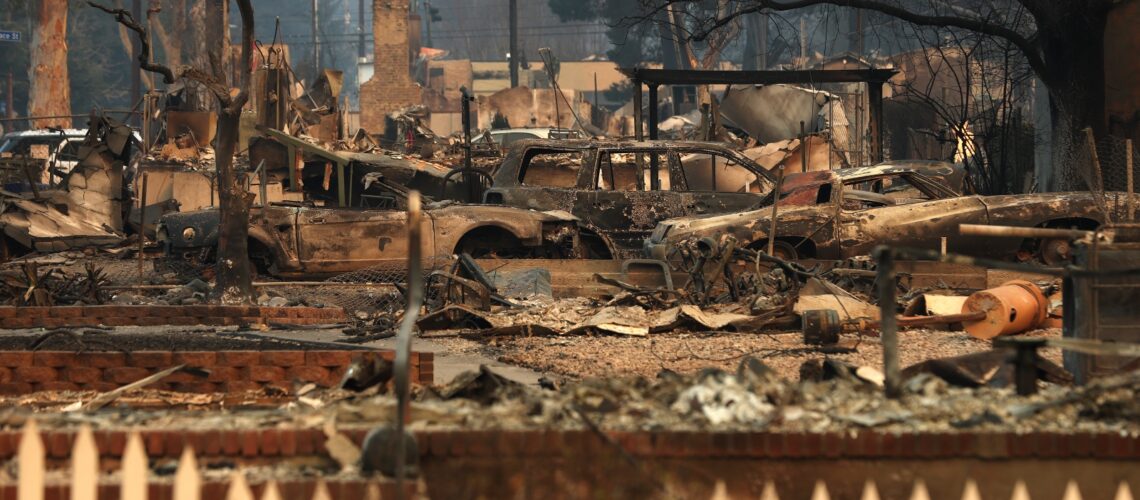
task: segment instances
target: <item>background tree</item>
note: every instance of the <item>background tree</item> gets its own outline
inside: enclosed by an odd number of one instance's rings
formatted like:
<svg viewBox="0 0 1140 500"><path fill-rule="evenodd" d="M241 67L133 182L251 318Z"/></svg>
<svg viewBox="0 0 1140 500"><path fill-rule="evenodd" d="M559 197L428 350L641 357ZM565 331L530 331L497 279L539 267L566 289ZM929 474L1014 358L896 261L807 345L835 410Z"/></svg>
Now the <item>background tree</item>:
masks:
<svg viewBox="0 0 1140 500"><path fill-rule="evenodd" d="M248 100L254 25L253 10L249 0L237 0L242 24L241 79L237 96L231 96L225 64L211 64L212 73L196 67L184 65L174 70L165 65L154 63L148 57L151 42L148 30L137 22L130 13L122 9L113 9L88 1L92 6L115 15L117 21L137 34L142 48L139 58L140 68L161 75L165 84L173 84L177 79L184 78L195 81L206 87L217 100L219 111L215 147L215 157L219 192L220 234L217 252L217 279L215 289L216 298L227 304L251 303L254 297L251 281L251 267L248 257L248 233L249 213L253 196L245 189L234 167L234 158L238 137L241 111ZM223 61L224 54L208 54L211 61Z"/></svg>
<svg viewBox="0 0 1140 500"><path fill-rule="evenodd" d="M1051 132L1050 166L1037 166L1047 190L1083 189L1085 185L1080 169L1083 144L1080 130L1090 126L1097 135L1106 135L1108 125L1105 105L1104 36L1109 12L1116 2L1112 0L1007 0L919 1L909 0L744 0L741 8L726 16L709 17L693 34L692 39L700 40L742 15L763 10L786 11L823 4L856 8L880 13L920 26L944 27L983 34L1004 40L1014 47L1045 86L1049 100ZM642 0L643 6L663 1L668 5L702 3L695 0Z"/></svg>
<svg viewBox="0 0 1140 500"><path fill-rule="evenodd" d="M36 7L34 31L32 35L31 62L29 69L30 92L29 101L29 115L39 117L31 122L34 128L43 128L51 126L70 128L72 122L70 118L71 107L70 81L68 76L67 25L69 9L68 0L41 0Z"/></svg>

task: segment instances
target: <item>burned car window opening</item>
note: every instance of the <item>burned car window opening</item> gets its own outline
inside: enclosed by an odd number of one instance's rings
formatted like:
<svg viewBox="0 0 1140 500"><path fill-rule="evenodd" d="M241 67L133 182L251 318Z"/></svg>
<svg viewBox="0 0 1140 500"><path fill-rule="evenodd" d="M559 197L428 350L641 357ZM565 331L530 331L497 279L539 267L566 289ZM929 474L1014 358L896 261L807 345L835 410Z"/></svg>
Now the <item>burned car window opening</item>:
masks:
<svg viewBox="0 0 1140 500"><path fill-rule="evenodd" d="M559 188L572 188L576 186L578 177L584 162L584 153L580 151L529 149L523 160L519 175L519 182L525 186Z"/></svg>

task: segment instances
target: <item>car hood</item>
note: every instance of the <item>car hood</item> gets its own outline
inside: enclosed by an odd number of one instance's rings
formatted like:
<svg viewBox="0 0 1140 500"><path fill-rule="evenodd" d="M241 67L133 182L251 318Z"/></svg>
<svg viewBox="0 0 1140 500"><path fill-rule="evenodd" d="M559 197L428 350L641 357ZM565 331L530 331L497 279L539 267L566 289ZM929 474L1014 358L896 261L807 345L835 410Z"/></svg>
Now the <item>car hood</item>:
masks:
<svg viewBox="0 0 1140 500"><path fill-rule="evenodd" d="M767 225L771 219L771 206L737 213L692 217L682 217L666 220L659 223L650 237L651 242L658 243L665 240L676 241L695 235L708 236L719 234L731 234L740 233L740 237L746 234L767 234L768 229ZM796 206L778 209L778 217L782 220L786 217L790 219L816 214L823 208L817 204L810 206Z"/></svg>

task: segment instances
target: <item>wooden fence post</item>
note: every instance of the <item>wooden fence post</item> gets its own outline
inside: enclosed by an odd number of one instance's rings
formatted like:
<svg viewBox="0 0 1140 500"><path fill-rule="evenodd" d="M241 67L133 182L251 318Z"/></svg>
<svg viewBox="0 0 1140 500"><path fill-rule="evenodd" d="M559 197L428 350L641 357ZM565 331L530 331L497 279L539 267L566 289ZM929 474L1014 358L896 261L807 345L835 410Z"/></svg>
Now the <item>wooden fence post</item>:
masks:
<svg viewBox="0 0 1140 500"><path fill-rule="evenodd" d="M186 445L183 449L175 476L173 488L173 500L200 500L201 492L201 475L199 471L195 454L192 446Z"/></svg>
<svg viewBox="0 0 1140 500"><path fill-rule="evenodd" d="M45 449L35 419L29 419L24 427L18 451L18 500L43 500L44 496L45 456Z"/></svg>
<svg viewBox="0 0 1140 500"><path fill-rule="evenodd" d="M72 473L70 491L70 499L75 500L94 500L98 497L99 452L91 429L88 424L84 424L80 429L74 443L71 458Z"/></svg>
<svg viewBox="0 0 1140 500"><path fill-rule="evenodd" d="M125 500L146 500L148 492L148 480L149 468L145 448L140 434L135 430L128 438L122 460L121 472L120 499Z"/></svg>

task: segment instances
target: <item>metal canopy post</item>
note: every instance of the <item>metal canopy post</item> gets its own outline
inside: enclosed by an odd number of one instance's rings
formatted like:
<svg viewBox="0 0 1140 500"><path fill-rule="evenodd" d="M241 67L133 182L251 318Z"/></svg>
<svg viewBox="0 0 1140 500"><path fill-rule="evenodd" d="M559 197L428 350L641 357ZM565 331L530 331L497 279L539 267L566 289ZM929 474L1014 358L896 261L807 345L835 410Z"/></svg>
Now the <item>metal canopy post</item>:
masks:
<svg viewBox="0 0 1140 500"><path fill-rule="evenodd" d="M867 81L869 109L868 124L872 152L872 159L877 163L884 161L884 150L882 142L882 136L883 92L882 88L885 82L877 81Z"/></svg>
<svg viewBox="0 0 1140 500"><path fill-rule="evenodd" d="M644 139L642 129L642 90L641 88L642 82L635 76L633 80L634 88L634 96L633 109L635 132L635 138L639 141Z"/></svg>
<svg viewBox="0 0 1140 500"><path fill-rule="evenodd" d="M652 82L649 86L649 121L648 125L649 129L649 139L654 140L658 139L658 85Z"/></svg>

